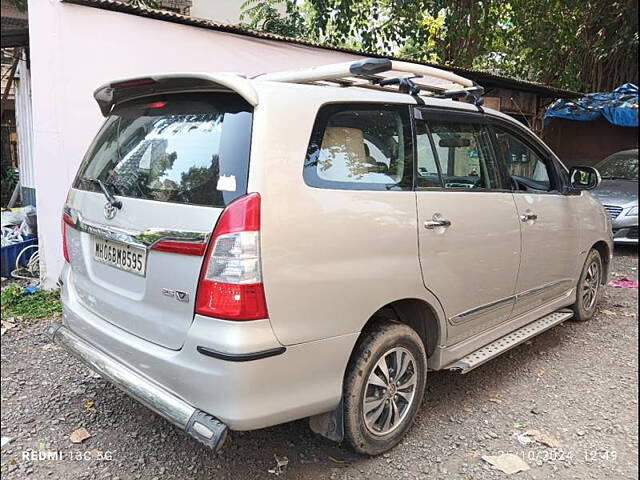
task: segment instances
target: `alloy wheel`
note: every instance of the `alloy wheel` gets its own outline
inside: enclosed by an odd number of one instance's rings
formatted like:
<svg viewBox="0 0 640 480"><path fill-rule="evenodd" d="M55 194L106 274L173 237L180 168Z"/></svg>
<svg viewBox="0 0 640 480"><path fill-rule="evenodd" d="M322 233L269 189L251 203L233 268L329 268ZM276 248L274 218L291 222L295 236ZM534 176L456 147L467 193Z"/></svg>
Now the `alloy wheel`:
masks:
<svg viewBox="0 0 640 480"><path fill-rule="evenodd" d="M601 268L599 262L594 261L589 264L581 286L581 291L583 306L588 312L593 309L596 303L601 281Z"/></svg>
<svg viewBox="0 0 640 480"><path fill-rule="evenodd" d="M417 371L415 357L406 348L398 347L387 351L376 363L368 378L362 402L362 410L366 427L374 435L385 435L396 429L406 417L414 401L417 384Z"/></svg>

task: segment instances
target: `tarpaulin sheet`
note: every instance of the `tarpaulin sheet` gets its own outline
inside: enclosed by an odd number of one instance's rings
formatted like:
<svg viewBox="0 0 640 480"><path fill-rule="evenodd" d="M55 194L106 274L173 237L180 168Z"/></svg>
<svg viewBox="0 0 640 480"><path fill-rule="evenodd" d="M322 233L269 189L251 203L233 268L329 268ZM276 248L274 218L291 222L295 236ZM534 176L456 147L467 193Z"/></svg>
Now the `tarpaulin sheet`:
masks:
<svg viewBox="0 0 640 480"><path fill-rule="evenodd" d="M611 92L605 93L595 93L586 95L577 100L558 100L551 105L544 114L545 122L552 118L561 118L582 121L592 121L602 117L615 125L629 127L638 127L638 87L630 83L622 85Z"/></svg>

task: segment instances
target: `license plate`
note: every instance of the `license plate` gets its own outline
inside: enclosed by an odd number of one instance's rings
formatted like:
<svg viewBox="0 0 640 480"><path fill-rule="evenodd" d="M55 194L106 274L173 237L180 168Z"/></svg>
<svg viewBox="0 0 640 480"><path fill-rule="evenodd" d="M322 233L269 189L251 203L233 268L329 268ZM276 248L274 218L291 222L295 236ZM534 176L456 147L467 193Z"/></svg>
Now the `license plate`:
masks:
<svg viewBox="0 0 640 480"><path fill-rule="evenodd" d="M94 238L94 260L98 262L106 264L118 269L139 275L144 276L146 272L146 252L144 248L137 247L118 242L96 238Z"/></svg>

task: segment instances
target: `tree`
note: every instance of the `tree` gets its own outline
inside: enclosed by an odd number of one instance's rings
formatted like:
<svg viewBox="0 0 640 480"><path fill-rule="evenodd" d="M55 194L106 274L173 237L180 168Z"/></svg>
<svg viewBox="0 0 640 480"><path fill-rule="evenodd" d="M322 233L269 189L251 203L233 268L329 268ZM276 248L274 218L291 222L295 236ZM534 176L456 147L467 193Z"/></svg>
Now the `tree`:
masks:
<svg viewBox="0 0 640 480"><path fill-rule="evenodd" d="M243 20L248 27L315 41L334 46L350 47L386 55L404 55L413 59L482 70L581 91L606 91L626 82L638 83L638 35L637 0L601 1L587 0L307 0L303 2L291 0L248 1L243 4Z"/></svg>
<svg viewBox="0 0 640 480"><path fill-rule="evenodd" d="M303 37L307 36L307 31L303 14L303 9L291 1L275 0L246 0L241 6L241 10L240 21L254 29L266 31L281 35L293 37Z"/></svg>

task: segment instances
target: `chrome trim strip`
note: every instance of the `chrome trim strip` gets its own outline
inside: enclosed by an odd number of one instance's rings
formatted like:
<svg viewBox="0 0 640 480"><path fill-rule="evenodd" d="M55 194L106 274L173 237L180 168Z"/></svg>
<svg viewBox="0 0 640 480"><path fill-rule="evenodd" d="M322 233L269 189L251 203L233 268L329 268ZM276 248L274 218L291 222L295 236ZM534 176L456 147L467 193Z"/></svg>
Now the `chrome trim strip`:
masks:
<svg viewBox="0 0 640 480"><path fill-rule="evenodd" d="M531 289L509 297L472 309L449 318L449 323L453 325L459 325L474 320L487 313L498 309L509 304L514 305L523 298L539 294L549 289L564 283L572 285L573 281L569 279L564 279L549 283L545 285Z"/></svg>
<svg viewBox="0 0 640 480"><path fill-rule="evenodd" d="M554 281L539 287L537 287L527 290L516 295L517 302L518 301L523 298L542 293L544 291L557 286L561 284L566 283L569 285L573 285L573 281L569 279L564 279L562 280Z"/></svg>
<svg viewBox="0 0 640 480"><path fill-rule="evenodd" d="M74 223L72 227L81 232L87 233L108 240L116 241L122 243L132 246L148 249L152 249L154 245L161 241L172 240L184 242L203 243L207 243L211 232L197 231L171 230L159 228L152 228L142 231L128 230L115 227L109 227L84 219L78 210L65 206L63 211L69 215Z"/></svg>
<svg viewBox="0 0 640 480"><path fill-rule="evenodd" d="M516 296L514 295L509 297L463 312L449 319L449 322L453 325L459 325L475 319L480 316L491 311L493 311L508 305L514 305L516 301Z"/></svg>
<svg viewBox="0 0 640 480"><path fill-rule="evenodd" d="M50 328L49 335L52 340L66 349L70 353L110 382L141 403L170 421L184 431L196 409L183 400L153 383L121 364L117 362L71 332L66 326L56 325Z"/></svg>
<svg viewBox="0 0 640 480"><path fill-rule="evenodd" d="M65 325L57 324L49 327L47 332L50 339L104 378L133 398L168 420L198 441L217 451L222 447L227 436L228 427L218 419L194 407L173 393L168 391L161 386L147 379L133 370L102 352L72 332Z"/></svg>

